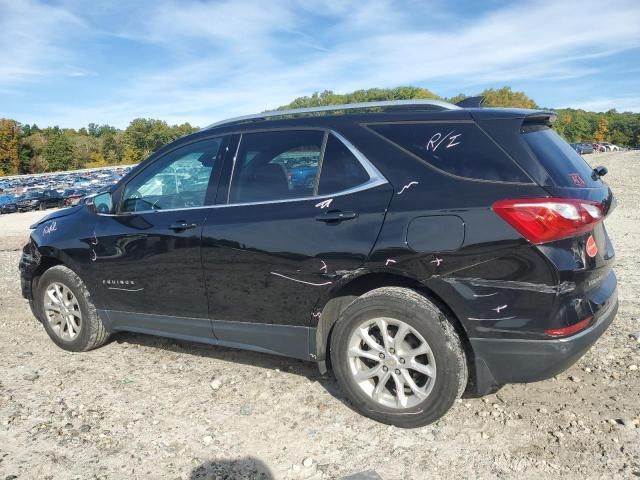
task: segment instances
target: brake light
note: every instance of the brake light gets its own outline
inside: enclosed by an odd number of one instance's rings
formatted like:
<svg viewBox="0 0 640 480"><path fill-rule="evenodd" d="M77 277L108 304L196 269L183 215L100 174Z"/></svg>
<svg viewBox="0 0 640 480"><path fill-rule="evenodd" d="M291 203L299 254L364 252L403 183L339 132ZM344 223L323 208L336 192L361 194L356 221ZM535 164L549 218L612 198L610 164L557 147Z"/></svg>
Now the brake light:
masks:
<svg viewBox="0 0 640 480"><path fill-rule="evenodd" d="M591 316L577 323L570 326L556 329L546 329L545 332L548 336L557 337L570 335L578 332L588 327L592 320Z"/></svg>
<svg viewBox="0 0 640 480"><path fill-rule="evenodd" d="M604 218L605 213L601 203L578 199L554 198L537 198L535 199L513 199L499 200L493 204L492 209L496 213L526 238L531 243L538 244L575 236L592 230L594 226Z"/></svg>

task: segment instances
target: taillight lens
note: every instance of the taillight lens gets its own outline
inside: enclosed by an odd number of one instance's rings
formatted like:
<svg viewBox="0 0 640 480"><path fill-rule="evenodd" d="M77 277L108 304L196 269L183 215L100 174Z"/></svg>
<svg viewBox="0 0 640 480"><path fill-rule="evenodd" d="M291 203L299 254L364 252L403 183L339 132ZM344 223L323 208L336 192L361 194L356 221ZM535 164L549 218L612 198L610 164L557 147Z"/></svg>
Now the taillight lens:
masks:
<svg viewBox="0 0 640 480"><path fill-rule="evenodd" d="M545 332L548 335L552 337L559 337L574 334L588 327L592 320L591 316L577 323L570 326L561 328L553 329L546 329Z"/></svg>
<svg viewBox="0 0 640 480"><path fill-rule="evenodd" d="M605 213L601 203L578 199L554 198L537 198L535 199L509 199L496 201L491 208L495 212L532 243L538 244L575 236L589 231L604 218Z"/></svg>

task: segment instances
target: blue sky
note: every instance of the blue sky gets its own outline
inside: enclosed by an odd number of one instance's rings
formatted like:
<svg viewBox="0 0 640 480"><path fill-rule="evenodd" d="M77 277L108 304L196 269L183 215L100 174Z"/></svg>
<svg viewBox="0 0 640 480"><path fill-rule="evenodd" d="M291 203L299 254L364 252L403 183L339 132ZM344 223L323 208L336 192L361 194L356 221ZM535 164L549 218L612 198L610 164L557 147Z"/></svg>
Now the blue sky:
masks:
<svg viewBox="0 0 640 480"><path fill-rule="evenodd" d="M0 116L45 126L80 127L94 121L124 127L135 117L150 117L202 126L227 117L261 111L287 103L296 97L327 89L342 93L362 88L414 85L425 87L440 95L473 94L486 88L507 85L526 92L541 106L640 112L640 0L524 1L460 1L272 0L252 1L142 0L114 2L92 0L0 0Z"/></svg>

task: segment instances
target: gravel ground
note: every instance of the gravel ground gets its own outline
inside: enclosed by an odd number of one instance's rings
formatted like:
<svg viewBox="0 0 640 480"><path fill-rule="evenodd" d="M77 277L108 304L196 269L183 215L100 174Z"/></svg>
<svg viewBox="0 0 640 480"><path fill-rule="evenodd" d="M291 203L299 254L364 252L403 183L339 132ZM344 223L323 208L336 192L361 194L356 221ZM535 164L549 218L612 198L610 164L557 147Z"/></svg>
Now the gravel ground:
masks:
<svg viewBox="0 0 640 480"><path fill-rule="evenodd" d="M518 478L627 478L640 476L640 323L640 259L637 254L640 241L640 152L588 155L588 161L609 167L608 181L620 203L606 223L617 251L617 268L621 306L615 323L586 355L568 371L548 381L508 386L482 399L461 399L447 416L435 424L410 431L378 424L351 411L332 376L320 376L313 364L266 355L121 333L103 348L79 355L58 350L34 319L19 292L17 260L28 227L41 213L0 216L0 447L0 479L161 479L268 478L281 479Z"/></svg>

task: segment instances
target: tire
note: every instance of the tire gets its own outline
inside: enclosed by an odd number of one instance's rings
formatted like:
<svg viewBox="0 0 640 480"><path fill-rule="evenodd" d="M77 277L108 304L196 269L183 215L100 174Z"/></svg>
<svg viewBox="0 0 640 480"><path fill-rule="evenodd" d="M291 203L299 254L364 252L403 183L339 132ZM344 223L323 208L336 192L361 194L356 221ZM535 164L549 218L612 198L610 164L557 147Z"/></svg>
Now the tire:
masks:
<svg viewBox="0 0 640 480"><path fill-rule="evenodd" d="M97 313L88 290L84 283L76 273L62 265L57 265L45 271L38 281L34 296L33 309L52 341L61 348L68 351L78 352L91 350L101 346L108 341L110 335ZM48 289L56 290L56 298L60 298L60 292L65 293L61 296L70 303L69 307L57 307L73 313L64 317L73 317L72 321L59 321L64 316L47 313L45 298L49 299ZM58 290L58 286L64 287Z"/></svg>
<svg viewBox="0 0 640 480"><path fill-rule="evenodd" d="M356 299L341 313L332 333L330 345L330 355L335 376L355 409L366 416L383 423L405 428L414 428L435 422L446 413L465 390L468 378L467 364L462 343L452 324L440 310L425 297L410 289L395 287L386 287L373 290ZM383 346L383 341L379 335L381 322L387 332L388 346ZM389 349L388 345L393 345L401 331L405 332L396 347ZM377 375L356 380L356 374L368 376L375 370ZM378 388L387 374L387 380L375 399ZM364 352L365 358L348 353L353 351ZM363 340L362 331L368 332L368 340ZM410 351L428 353L412 356ZM372 338L378 345L369 346ZM399 380L403 385L401 389L397 387ZM379 359L380 355L385 355L385 360ZM421 371L430 371L429 376Z"/></svg>

